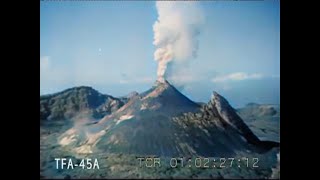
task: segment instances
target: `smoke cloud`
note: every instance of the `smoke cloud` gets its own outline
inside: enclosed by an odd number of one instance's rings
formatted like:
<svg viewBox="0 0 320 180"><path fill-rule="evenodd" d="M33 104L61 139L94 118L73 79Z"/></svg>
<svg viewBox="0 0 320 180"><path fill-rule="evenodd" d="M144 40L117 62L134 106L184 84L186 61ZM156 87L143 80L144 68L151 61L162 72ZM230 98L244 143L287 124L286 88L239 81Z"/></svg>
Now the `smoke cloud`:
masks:
<svg viewBox="0 0 320 180"><path fill-rule="evenodd" d="M158 17L157 21L153 25L154 36L154 40L153 44L157 47L154 53L154 59L158 62L158 66L157 75L159 81L163 82L166 75L166 71L168 66L174 62L174 64L183 64L197 56L198 44L198 40L197 38L200 33L201 26L204 22L204 16L202 11L199 6L198 2L194 2L187 1L183 2L163 1L157 1L156 6L158 13ZM175 74L174 72L170 72L170 76Z"/></svg>

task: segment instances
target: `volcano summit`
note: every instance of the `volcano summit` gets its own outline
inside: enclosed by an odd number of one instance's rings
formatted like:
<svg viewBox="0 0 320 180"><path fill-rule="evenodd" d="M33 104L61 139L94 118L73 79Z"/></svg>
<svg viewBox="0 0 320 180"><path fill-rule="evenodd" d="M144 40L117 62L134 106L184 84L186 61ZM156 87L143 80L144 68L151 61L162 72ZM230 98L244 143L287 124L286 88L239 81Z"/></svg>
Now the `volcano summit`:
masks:
<svg viewBox="0 0 320 180"><path fill-rule="evenodd" d="M148 157L153 156L166 158L175 157L228 157L251 156L260 157L264 160L262 174L258 168L253 173L249 168L246 177L253 177L249 174L254 174L254 177L270 177L272 173L271 164L276 166L279 143L268 141L261 141L248 127L224 97L213 91L211 98L208 103L201 106L186 97L167 81L156 81L150 89L140 94L136 92L118 98L102 94L90 87L83 86L69 89L55 94L40 97L40 137L41 175L45 177L55 177L62 173L52 170L52 161L56 156L71 157L91 157L110 158L102 163L104 168L99 171L105 177L137 177L130 175L123 176L120 170L114 169L114 157L122 162L121 167L127 167L125 171L138 173L140 177L147 177L142 170L137 169L132 163L134 157ZM232 172L218 172L214 175L208 171L213 177L237 177L244 174L244 170ZM159 169L157 174L153 174L149 177L175 177L184 171L171 174L160 175L163 170ZM94 174L78 173L74 171L73 177L90 177ZM207 174L200 177L209 177ZM204 173L204 170L196 173Z"/></svg>
<svg viewBox="0 0 320 180"><path fill-rule="evenodd" d="M98 120L87 119L87 124L77 125L78 118L73 118L73 122L77 124L62 134L58 139L59 144L64 147L68 147L73 153L81 154L102 153L120 153L140 155L175 156L193 156L197 155L206 156L229 156L237 154L237 152L246 151L261 152L278 145L276 143L270 142L261 142L251 131L225 99L217 93L213 92L211 100L205 106L201 107L196 103L186 97L167 81L162 82L156 81L152 88L140 94L135 94L122 106ZM119 99L113 98L118 104L120 104Z"/></svg>

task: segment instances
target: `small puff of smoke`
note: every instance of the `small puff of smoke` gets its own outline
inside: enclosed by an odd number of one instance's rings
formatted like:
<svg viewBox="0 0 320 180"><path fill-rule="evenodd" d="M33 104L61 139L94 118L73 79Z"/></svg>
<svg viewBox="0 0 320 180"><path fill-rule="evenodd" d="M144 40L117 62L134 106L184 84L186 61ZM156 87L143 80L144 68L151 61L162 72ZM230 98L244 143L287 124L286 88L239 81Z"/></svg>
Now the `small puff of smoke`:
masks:
<svg viewBox="0 0 320 180"><path fill-rule="evenodd" d="M154 41L153 43L157 48L154 54L155 61L158 61L158 68L157 75L159 81L163 81L166 71L168 64L172 61L176 61L182 63L191 59L195 57L197 52L198 47L198 43L197 36L199 35L201 27L204 22L204 16L197 2L177 2L157 1L156 6L158 13L158 18L153 27L154 35Z"/></svg>

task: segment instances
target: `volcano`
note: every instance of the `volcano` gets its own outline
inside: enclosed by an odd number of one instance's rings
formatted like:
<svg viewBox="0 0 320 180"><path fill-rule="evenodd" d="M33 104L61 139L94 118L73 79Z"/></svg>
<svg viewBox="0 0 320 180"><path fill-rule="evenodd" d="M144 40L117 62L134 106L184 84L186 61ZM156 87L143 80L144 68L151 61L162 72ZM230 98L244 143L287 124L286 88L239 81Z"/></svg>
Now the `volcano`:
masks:
<svg viewBox="0 0 320 180"><path fill-rule="evenodd" d="M120 153L140 155L172 156L190 156L194 155L211 156L220 156L233 155L243 151L250 152L260 152L278 145L271 142L262 142L255 136L229 104L226 99L214 91L211 98L207 104L201 107L196 103L186 97L167 81L162 82L156 81L152 88L142 93L131 96L129 101L116 111L104 117L96 123L83 126L79 126L71 128L60 136L59 141L60 145L69 147L76 153L82 154L95 153Z"/></svg>
<svg viewBox="0 0 320 180"><path fill-rule="evenodd" d="M109 116L107 116L99 123L103 123L111 119L124 119L120 117L129 116L145 116L149 113L166 117L171 117L171 116L180 114L184 112L194 112L199 110L200 106L186 97L167 81L161 82L157 80L152 88L140 94L136 94L135 96L132 96L130 100L123 106L114 113Z"/></svg>

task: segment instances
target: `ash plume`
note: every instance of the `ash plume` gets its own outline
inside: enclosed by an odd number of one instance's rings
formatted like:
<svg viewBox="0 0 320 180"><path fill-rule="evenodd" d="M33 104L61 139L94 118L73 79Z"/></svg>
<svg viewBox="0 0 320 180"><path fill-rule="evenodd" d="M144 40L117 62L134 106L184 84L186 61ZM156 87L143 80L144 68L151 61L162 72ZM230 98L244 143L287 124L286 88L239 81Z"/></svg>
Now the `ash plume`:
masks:
<svg viewBox="0 0 320 180"><path fill-rule="evenodd" d="M183 2L161 1L157 1L156 6L158 14L158 18L153 27L154 35L154 39L153 43L156 47L154 54L154 58L158 63L158 69L157 71L158 81L163 82L165 77L167 76L166 71L168 66L174 62L174 64L183 64L197 56L198 44L198 36L200 33L201 27L204 22L204 16L198 2ZM175 73L173 71L170 75Z"/></svg>

